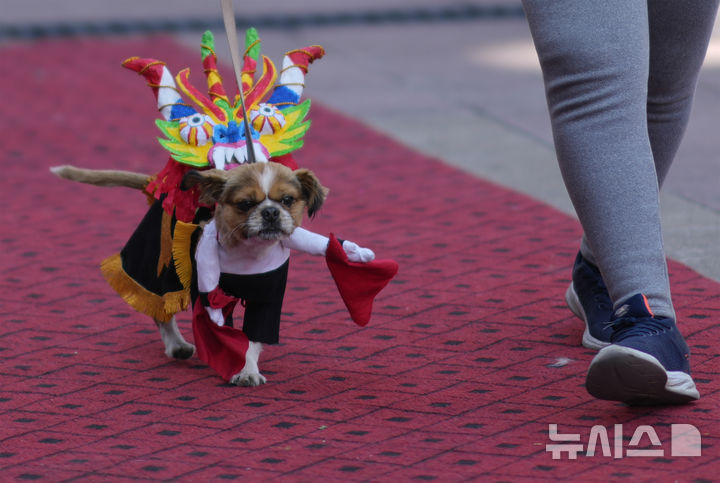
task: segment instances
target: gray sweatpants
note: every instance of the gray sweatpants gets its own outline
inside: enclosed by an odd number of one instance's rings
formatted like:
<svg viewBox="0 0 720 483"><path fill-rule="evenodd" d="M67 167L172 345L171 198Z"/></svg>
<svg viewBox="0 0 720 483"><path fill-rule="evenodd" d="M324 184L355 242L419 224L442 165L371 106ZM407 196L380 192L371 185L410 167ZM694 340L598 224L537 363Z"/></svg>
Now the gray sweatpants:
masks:
<svg viewBox="0 0 720 483"><path fill-rule="evenodd" d="M636 293L644 293L656 315L674 317L661 231L658 192L674 158L687 123L700 67L704 59L719 0L522 0L542 68L556 151L563 179L584 231L581 249L584 256L599 267L615 306Z"/></svg>

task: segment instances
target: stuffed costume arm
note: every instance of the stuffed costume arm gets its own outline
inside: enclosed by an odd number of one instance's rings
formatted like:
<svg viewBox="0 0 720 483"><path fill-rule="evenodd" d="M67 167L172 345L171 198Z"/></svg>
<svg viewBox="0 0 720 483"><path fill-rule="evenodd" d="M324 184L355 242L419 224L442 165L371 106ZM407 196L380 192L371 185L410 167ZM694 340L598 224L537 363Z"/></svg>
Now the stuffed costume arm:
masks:
<svg viewBox="0 0 720 483"><path fill-rule="evenodd" d="M220 268L217 238L217 234L214 219L204 227L203 232L196 249L198 288L199 293L209 294L218 287L220 278ZM221 309L212 307L208 305L205 308L211 320L219 326L224 326L224 317Z"/></svg>
<svg viewBox="0 0 720 483"><path fill-rule="evenodd" d="M196 251L196 259L198 262L198 269L197 273L198 281L198 288L200 292L210 292L218 285L220 276L220 271L216 228L214 220L205 225L202 235L198 243Z"/></svg>
<svg viewBox="0 0 720 483"><path fill-rule="evenodd" d="M213 219L204 228L196 250L198 288L199 294L217 294L221 271L217 237L217 229ZM293 232L290 237L282 242L286 248L325 257L330 239L322 235L298 227ZM362 263L371 262L374 258L374 254L371 249L363 248L352 242L346 240L341 244L349 261ZM219 326L223 326L225 319L221 308L213 306L212 300L208 300L205 308L211 320Z"/></svg>
<svg viewBox="0 0 720 483"><path fill-rule="evenodd" d="M282 242L285 247L314 255L325 256L330 239L322 235L298 227L293 232L290 237ZM342 242L342 247L349 260L353 262L367 263L373 260L375 256L372 250L361 247L350 241L346 240Z"/></svg>
<svg viewBox="0 0 720 483"><path fill-rule="evenodd" d="M398 267L397 262L390 260L384 260L376 261L374 253L369 249L361 247L350 241L340 241L331 233L329 238L298 227L287 240L282 242L285 247L316 255L321 255L325 257L326 263L353 321L358 325L363 326L367 324L370 318L372 310L372 304L375 297L397 273Z"/></svg>

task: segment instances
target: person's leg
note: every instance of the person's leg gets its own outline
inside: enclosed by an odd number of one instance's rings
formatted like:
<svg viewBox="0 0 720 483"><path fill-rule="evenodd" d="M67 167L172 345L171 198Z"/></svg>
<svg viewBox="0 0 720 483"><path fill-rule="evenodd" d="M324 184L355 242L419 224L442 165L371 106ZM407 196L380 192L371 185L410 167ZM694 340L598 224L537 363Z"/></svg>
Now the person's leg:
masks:
<svg viewBox="0 0 720 483"><path fill-rule="evenodd" d="M698 76L712 31L718 6L718 0L696 2L692 5L672 0L650 0L648 4L650 55L647 106L648 133L657 175L658 183L661 188L674 159L687 125ZM579 256L574 267L574 278L579 287L570 286L566 299L572 310L584 320L595 317L598 321L607 320L610 304L604 283L596 266L597 262L585 236L583 234ZM585 347L600 348L608 343L608 331L603 329L604 325L595 326L593 334L589 323L582 340ZM576 292L584 296L582 303Z"/></svg>
<svg viewBox="0 0 720 483"><path fill-rule="evenodd" d="M718 0L700 0L689 2L679 2L675 0L648 0L649 21L650 55L647 108L648 131L657 173L659 185L662 186L679 146L688 122L699 72L703 62L713 27L718 6Z"/></svg>
<svg viewBox="0 0 720 483"><path fill-rule="evenodd" d="M673 317L673 312L660 227L657 177L648 133L646 107L649 66L648 10L646 0L607 0L602 2L569 0L525 0L524 5L543 72L557 155L564 182L582 225L595 262L600 269L612 301L617 304L637 293L645 293L657 315Z"/></svg>
<svg viewBox="0 0 720 483"><path fill-rule="evenodd" d="M652 0L648 2L649 17L650 65L648 85L647 114L648 132L660 188L672 164L687 126L698 76L712 31L718 6L718 0L696 2L692 4L670 0ZM595 264L595 258L584 236L580 251L586 259Z"/></svg>
<svg viewBox="0 0 720 483"><path fill-rule="evenodd" d="M548 102L559 163L568 190L586 234L586 239L616 307L610 318L612 344L601 349L590 365L585 387L596 397L633 403L681 403L700 397L689 373L689 350L675 325L660 228L658 186L666 174L684 129L697 73L706 46L709 30L704 28L701 35L690 36L684 48L700 53L687 63L679 62L674 67L689 70L669 78L660 78L672 61L665 63L659 38L664 21L684 23L675 32L696 28L700 19L694 15L663 17L674 13L665 0L638 1L577 2L525 0L524 4L544 74ZM671 139L658 139L664 132L673 131ZM660 154L656 171L653 150ZM712 15L701 23L706 27L712 23ZM648 126L648 117L656 125Z"/></svg>

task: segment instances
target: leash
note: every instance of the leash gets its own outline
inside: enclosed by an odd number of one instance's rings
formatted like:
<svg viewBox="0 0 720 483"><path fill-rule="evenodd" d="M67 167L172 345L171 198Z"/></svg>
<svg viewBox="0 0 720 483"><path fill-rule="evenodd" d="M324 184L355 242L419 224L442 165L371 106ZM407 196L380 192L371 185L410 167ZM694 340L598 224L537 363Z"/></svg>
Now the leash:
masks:
<svg viewBox="0 0 720 483"><path fill-rule="evenodd" d="M235 77L238 88L242 111L245 130L245 134L248 158L248 163L256 163L254 143L252 137L249 123L245 104L241 78L241 68L236 23L233 7L232 0L221 0L221 4L223 19L229 46L233 67Z"/></svg>

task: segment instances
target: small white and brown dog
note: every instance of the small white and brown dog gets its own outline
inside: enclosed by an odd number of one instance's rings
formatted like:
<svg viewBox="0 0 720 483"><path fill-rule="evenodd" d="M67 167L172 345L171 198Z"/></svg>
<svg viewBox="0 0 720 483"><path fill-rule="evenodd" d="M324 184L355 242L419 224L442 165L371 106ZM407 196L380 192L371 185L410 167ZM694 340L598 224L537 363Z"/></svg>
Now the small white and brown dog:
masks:
<svg viewBox="0 0 720 483"><path fill-rule="evenodd" d="M264 341L275 342L277 335L278 318L285 286L282 271L286 270L291 248L316 255L324 255L328 246L328 238L300 228L305 211L312 217L324 202L327 192L313 173L305 169L291 170L277 162L244 164L227 171L214 169L188 172L183 181L184 188L198 186L201 191L201 200L205 205L216 205L213 219L206 224L196 250L197 268L197 289L202 294L210 293L219 286L233 292L233 285L248 285L262 292L269 283L274 293L274 299L258 308L254 303L246 304L244 328L250 341L243 369L229 379L236 385L257 385L266 382L258 369L257 363ZM101 186L120 186L144 191L151 177L145 174L113 170L95 170L66 166L56 166L50 170L59 177L78 182ZM195 354L195 347L184 339L173 316L170 321L156 323L168 357L185 360ZM374 259L373 251L344 240L342 247L351 262L368 262ZM219 326L226 323L221 310L208 307L207 312L210 319ZM252 277L259 274L270 274L266 277L260 276L261 285Z"/></svg>
<svg viewBox="0 0 720 483"><path fill-rule="evenodd" d="M329 239L300 227L305 211L311 218L323 204L327 191L312 172L306 169L292 170L278 163L269 162L242 165L228 171L220 170L190 171L183 180L183 188L200 187L202 204L215 205L214 218L204 228L196 249L197 287L200 294L210 294L219 289L224 293L243 300L245 308L243 331L250 341L242 370L230 377L230 382L237 385L254 386L265 383L267 379L259 372L258 359L264 343L277 343L280 313L285 286L290 250L296 250L320 256L325 255ZM373 251L346 240L342 242L342 247L351 262L368 262L374 259ZM228 322L219 308L213 308L205 301L205 309L211 321L220 326Z"/></svg>

